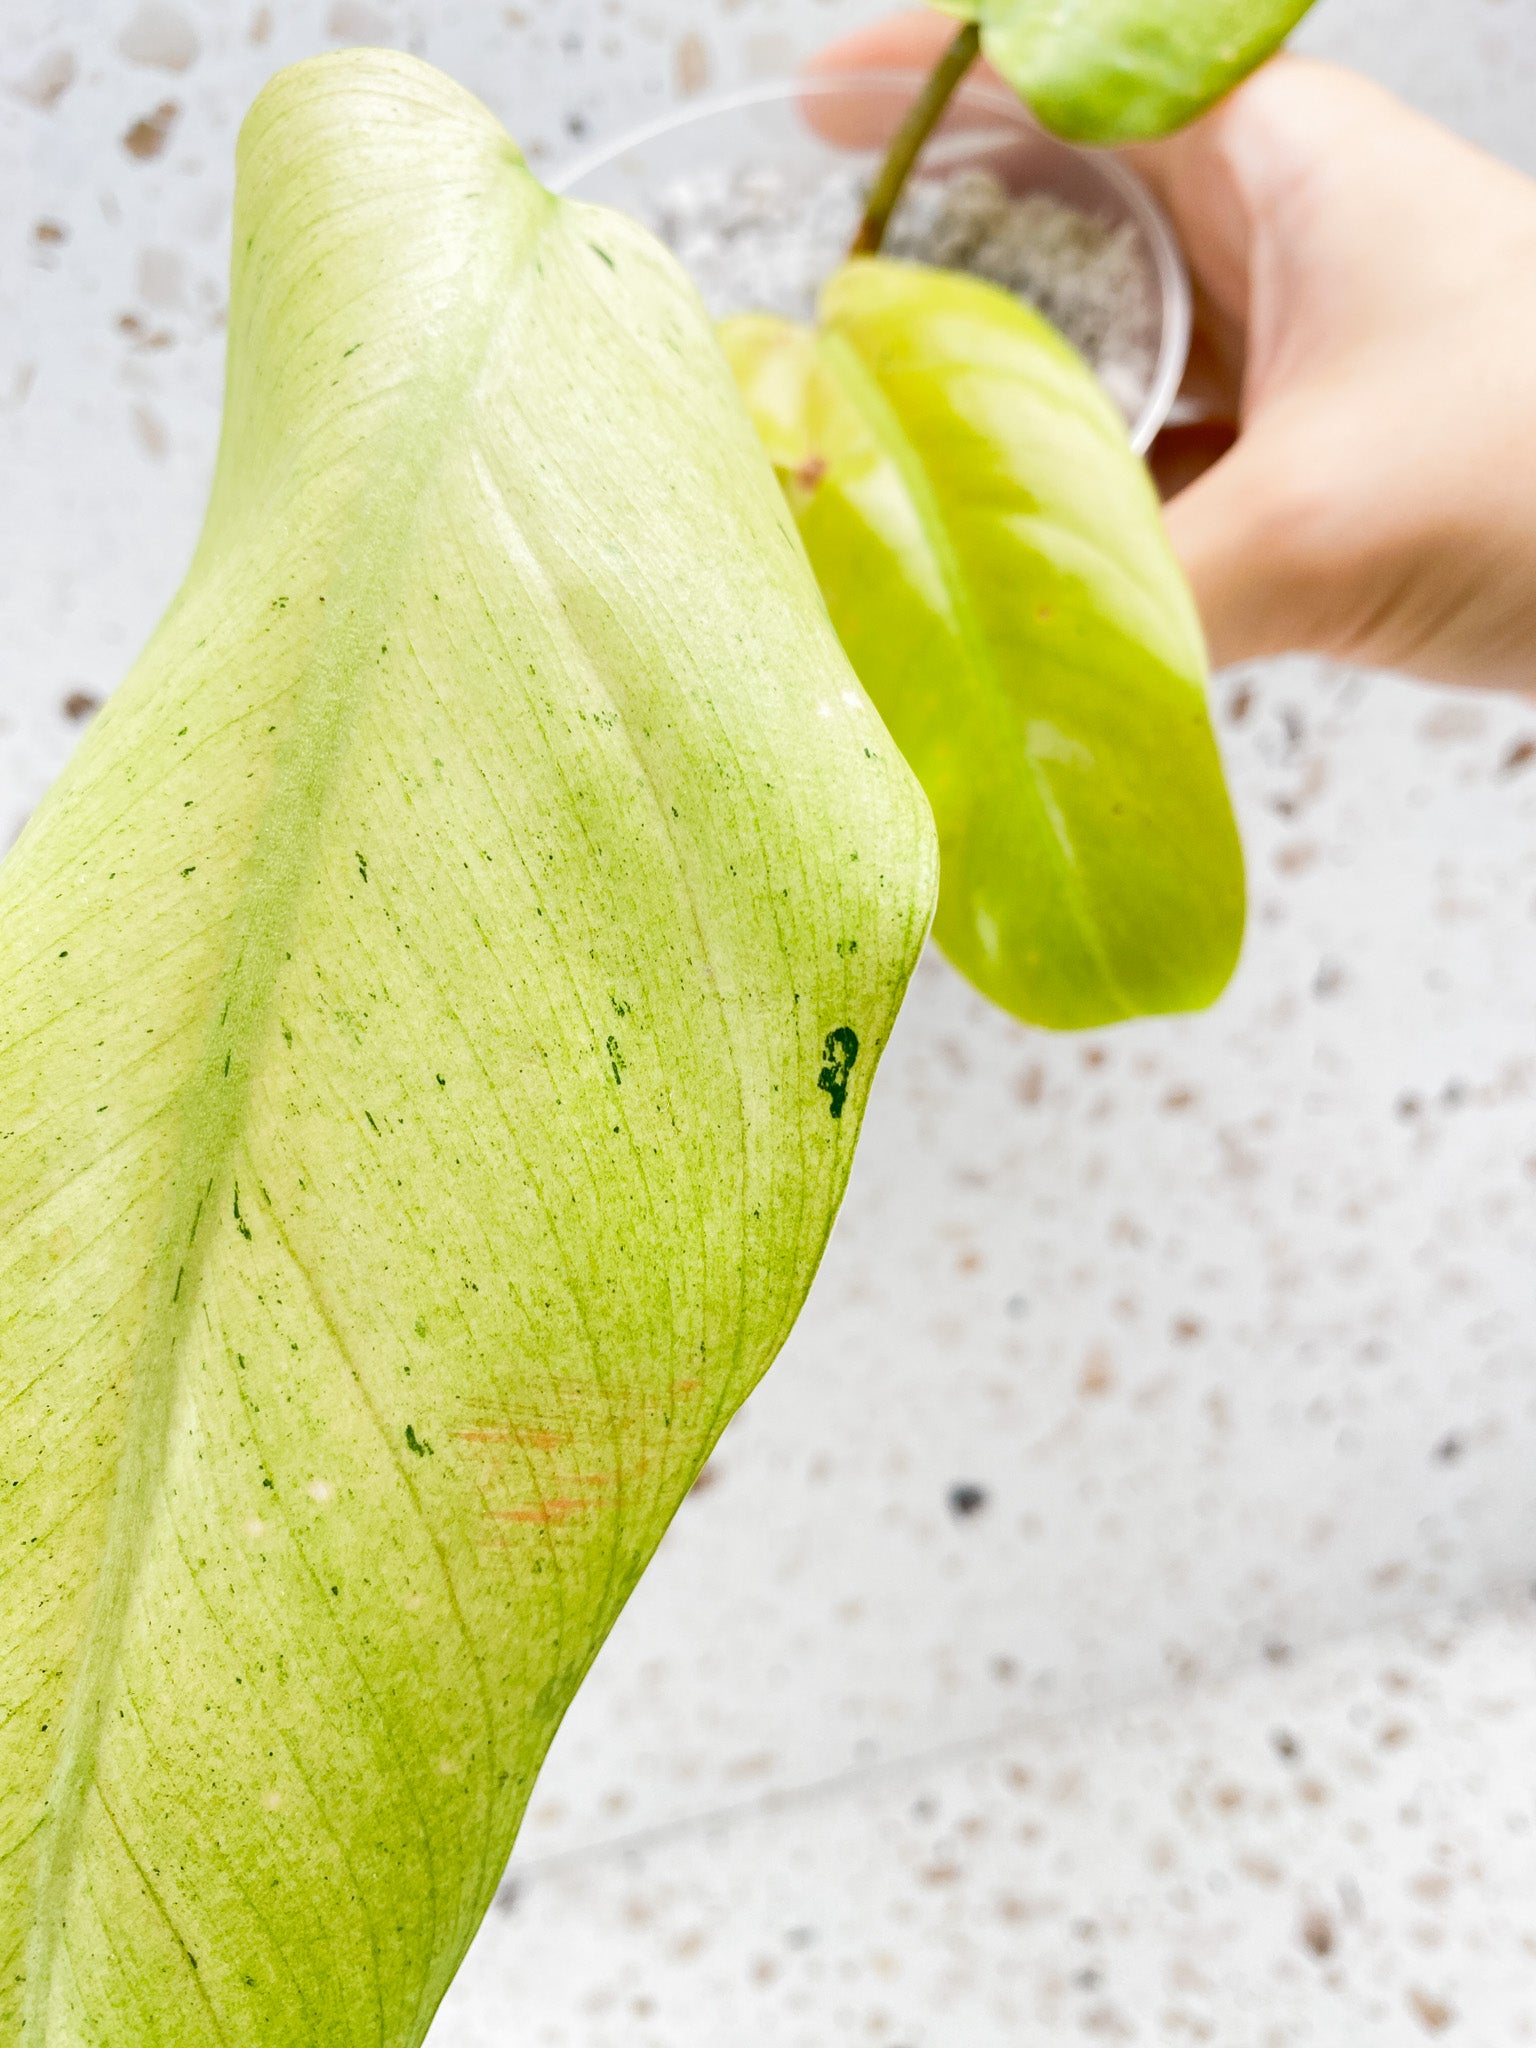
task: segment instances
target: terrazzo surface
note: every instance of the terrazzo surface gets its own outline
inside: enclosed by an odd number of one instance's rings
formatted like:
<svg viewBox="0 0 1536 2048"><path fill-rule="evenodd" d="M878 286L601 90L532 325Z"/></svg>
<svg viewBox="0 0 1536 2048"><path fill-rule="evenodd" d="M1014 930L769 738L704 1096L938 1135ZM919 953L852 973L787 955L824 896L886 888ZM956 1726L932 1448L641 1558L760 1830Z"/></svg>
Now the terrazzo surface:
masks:
<svg viewBox="0 0 1536 2048"><path fill-rule="evenodd" d="M1536 2039L1532 1792L1536 1779L1536 1337L1536 710L1300 663L1221 677L1215 706L1249 849L1255 914L1239 980L1213 1015L1063 1041L1019 1030L928 958L878 1087L848 1204L802 1325L685 1508L556 1743L505 1893L432 2035L432 2048L879 2044L900 2048L1087 2039L1250 2045ZM0 847L8 843L171 595L194 541L218 426L232 139L245 104L280 62L354 40L412 47L481 92L545 169L685 97L784 71L826 36L882 10L830 0L545 0L522 7L373 0L118 5L7 0L0 31ZM1536 170L1536 17L1521 0L1323 0L1305 40L1374 73L1513 160Z"/></svg>
<svg viewBox="0 0 1536 2048"><path fill-rule="evenodd" d="M1058 1719L964 1751L868 1774L839 1792L759 1805L691 1831L524 1869L503 1891L432 2037L465 2048L671 2048L675 2042L744 2041L758 2048L820 2048L832 2042L913 2048L1053 2042L1215 2043L1240 2048L1536 2039L1536 1812L1529 1771L1536 1641L1530 1600L1525 1597L1472 1620L1434 1620L1374 1634L1304 1660L1075 1726Z"/></svg>

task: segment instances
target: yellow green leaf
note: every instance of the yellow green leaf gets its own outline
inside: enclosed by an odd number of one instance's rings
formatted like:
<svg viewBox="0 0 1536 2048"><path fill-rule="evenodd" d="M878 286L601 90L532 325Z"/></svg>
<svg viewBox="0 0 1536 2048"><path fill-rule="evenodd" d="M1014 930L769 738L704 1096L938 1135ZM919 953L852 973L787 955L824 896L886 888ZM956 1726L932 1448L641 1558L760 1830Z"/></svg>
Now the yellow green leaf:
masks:
<svg viewBox="0 0 1536 2048"><path fill-rule="evenodd" d="M1275 52L1313 4L1313 0L932 0L941 11L982 24L985 54L1050 129L1071 140L1096 144L1115 144L1163 136L1196 118Z"/></svg>
<svg viewBox="0 0 1536 2048"><path fill-rule="evenodd" d="M1153 488L1109 399L1065 340L1012 295L969 277L881 259L849 264L826 288L817 331L758 315L726 323L724 344L791 506L846 651L930 797L939 831L943 872L935 937L975 986L1022 1019L1062 1029L1207 1006L1227 984L1240 948L1244 910L1242 855L1207 709L1205 649L1191 596L1167 545Z"/></svg>
<svg viewBox="0 0 1536 2048"><path fill-rule="evenodd" d="M631 223L549 197L484 107L414 59L364 50L296 66L264 90L240 139L225 431L205 534L182 592L0 875L0 2039L52 2048L415 2048L494 1890L541 1758L573 1692L720 1429L778 1350L808 1288L844 1185L868 1087L929 919L935 866L927 806L844 659L701 307L669 258Z"/></svg>

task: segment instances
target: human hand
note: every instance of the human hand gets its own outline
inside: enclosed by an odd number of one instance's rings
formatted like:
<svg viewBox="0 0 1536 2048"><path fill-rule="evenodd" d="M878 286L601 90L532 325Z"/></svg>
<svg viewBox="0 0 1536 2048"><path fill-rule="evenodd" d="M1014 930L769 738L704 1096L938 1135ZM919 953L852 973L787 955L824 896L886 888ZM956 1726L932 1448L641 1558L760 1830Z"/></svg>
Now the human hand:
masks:
<svg viewBox="0 0 1536 2048"><path fill-rule="evenodd" d="M1299 648L1437 679L1536 692L1536 186L1356 75L1308 60L1285 57L1265 67L1212 113L1180 135L1130 154L1173 218L1195 274L1199 321L1185 409L1199 418L1165 435L1154 458L1166 490L1168 531L1191 579L1218 665ZM835 46L820 67L928 67L953 33L953 22L932 13L898 18Z"/></svg>

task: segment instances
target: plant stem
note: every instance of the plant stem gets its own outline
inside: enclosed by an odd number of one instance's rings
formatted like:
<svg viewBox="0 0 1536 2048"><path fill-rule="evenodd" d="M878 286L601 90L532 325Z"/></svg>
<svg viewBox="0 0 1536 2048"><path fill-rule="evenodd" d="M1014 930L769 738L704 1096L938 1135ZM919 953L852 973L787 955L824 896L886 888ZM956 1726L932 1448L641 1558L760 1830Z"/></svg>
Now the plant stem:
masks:
<svg viewBox="0 0 1536 2048"><path fill-rule="evenodd" d="M981 44L980 24L972 21L962 28L944 54L900 128L868 198L864 217L850 252L854 256L879 254L892 216L920 154L957 89L979 55Z"/></svg>

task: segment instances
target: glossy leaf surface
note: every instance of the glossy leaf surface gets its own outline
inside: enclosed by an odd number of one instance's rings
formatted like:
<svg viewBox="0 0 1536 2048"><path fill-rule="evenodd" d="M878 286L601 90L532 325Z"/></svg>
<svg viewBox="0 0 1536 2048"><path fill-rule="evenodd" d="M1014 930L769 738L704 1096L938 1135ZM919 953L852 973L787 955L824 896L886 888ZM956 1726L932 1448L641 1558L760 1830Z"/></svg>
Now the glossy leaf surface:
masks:
<svg viewBox="0 0 1536 2048"><path fill-rule="evenodd" d="M1040 317L998 288L956 274L878 259L850 264L826 288L819 332L755 315L726 325L726 349L782 481L845 648L932 801L943 854L937 937L955 964L985 993L1023 1019L1063 1029L1210 1004L1229 979L1241 943L1244 897L1241 852L1206 706L1204 646L1190 594L1167 546L1153 489L1110 402L1074 351Z"/></svg>
<svg viewBox="0 0 1536 2048"><path fill-rule="evenodd" d="M932 0L943 12L982 23L985 54L1049 129L1082 143L1115 144L1158 137L1182 127L1215 103L1279 48L1314 0Z"/></svg>
<svg viewBox="0 0 1536 2048"><path fill-rule="evenodd" d="M868 1086L930 916L935 860L926 804L839 651L779 494L697 300L669 258L629 222L550 199L487 111L435 71L393 53L354 52L295 67L263 92L241 136L225 433L207 526L187 584L0 874L0 2035L41 2048L398 2048L418 2043L499 1878L532 1780L564 1707L721 1427L779 1348L804 1297L842 1192Z"/></svg>

